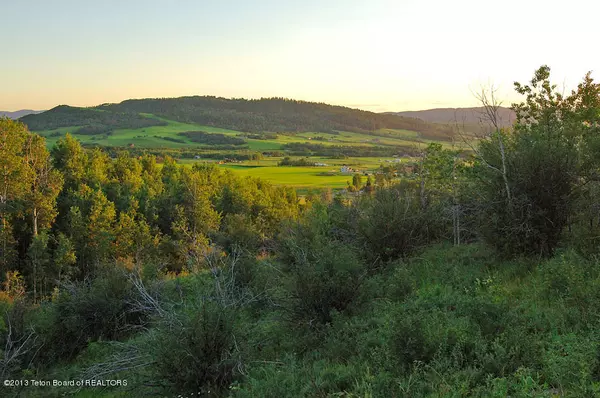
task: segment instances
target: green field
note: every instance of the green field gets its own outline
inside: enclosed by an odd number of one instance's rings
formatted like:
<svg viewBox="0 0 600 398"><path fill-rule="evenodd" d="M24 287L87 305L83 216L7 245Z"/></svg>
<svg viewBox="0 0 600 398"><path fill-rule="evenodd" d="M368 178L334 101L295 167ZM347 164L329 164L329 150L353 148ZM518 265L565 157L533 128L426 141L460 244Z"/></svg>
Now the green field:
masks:
<svg viewBox="0 0 600 398"><path fill-rule="evenodd" d="M115 130L111 135L83 135L74 133L80 126L66 127L54 130L37 131L35 132L45 137L49 146L53 146L60 137L57 134L63 135L69 132L85 144L94 144L102 146L114 146L123 147L133 144L137 147L144 148L172 148L177 149L201 146L198 144L190 141L177 134L181 132L202 130L211 133L219 133L227 135L237 135L238 132L206 126L202 126L161 119L167 122L168 126L156 126L139 129L123 129ZM181 139L186 140L185 144L166 140L161 137Z"/></svg>
<svg viewBox="0 0 600 398"><path fill-rule="evenodd" d="M306 167L288 166L277 166L278 162L282 160L281 156L258 161L249 161L232 164L222 164L218 166L236 174L261 178L276 185L288 185L303 189L320 189L327 188L338 189L345 188L348 182L352 183L352 174L340 174L340 166L346 165L364 172L371 172L377 169L382 165L388 165L395 164L395 158L370 158L366 157L360 158L336 159L317 157L310 158L316 162L328 164L325 166ZM205 160L181 160L177 162L191 167L194 163L203 162ZM409 162L413 159L403 158L402 163Z"/></svg>
<svg viewBox="0 0 600 398"><path fill-rule="evenodd" d="M334 168L322 167L289 167L267 166L237 165L223 165L222 167L232 171L237 174L242 175L262 178L276 185L288 185L300 188L344 188L347 184L346 182L352 180L352 175L342 175L324 176L318 174L332 170Z"/></svg>
<svg viewBox="0 0 600 398"><path fill-rule="evenodd" d="M49 146L53 146L59 138L68 132L75 136L83 143L104 146L126 147L133 143L135 147L146 148L171 148L176 149L202 146L201 145L177 134L188 131L204 131L208 133L216 133L243 138L247 142L247 146L240 148L261 151L281 150L285 144L294 143L310 143L328 146L388 146L423 147L434 141L421 138L420 133L407 130L381 129L377 131L378 136L348 132L333 134L310 132L295 134L279 134L276 139L268 139L264 140L244 138L244 134L238 131L229 130L210 126L177 122L172 120L157 117L149 114L144 114L169 123L165 126L155 126L138 129L118 129L110 134L84 135L75 133L80 126L73 126L50 130L34 131L46 138ZM183 140L185 142L175 142L164 138ZM450 146L450 142L444 142L444 146Z"/></svg>

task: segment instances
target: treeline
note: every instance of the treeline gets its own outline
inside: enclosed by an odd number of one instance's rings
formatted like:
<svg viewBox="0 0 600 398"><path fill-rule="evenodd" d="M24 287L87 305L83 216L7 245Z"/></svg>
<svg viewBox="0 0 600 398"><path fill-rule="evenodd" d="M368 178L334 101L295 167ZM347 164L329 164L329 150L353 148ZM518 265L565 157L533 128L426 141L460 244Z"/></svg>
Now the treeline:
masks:
<svg viewBox="0 0 600 398"><path fill-rule="evenodd" d="M121 152L127 152L133 157L141 157L147 155L153 155L156 159L157 163L162 163L165 158L169 157L173 159L194 159L198 158L203 159L221 160L225 159L246 160L256 160L257 157L266 156L282 156L284 153L276 152L264 152L254 151L234 146L227 146L227 145L212 147L210 149L196 148L191 149L179 148L152 148L120 147L116 146L106 147L97 145L90 143L82 143L81 146L88 150L99 150L114 158L118 157ZM173 137L161 137L164 139Z"/></svg>
<svg viewBox="0 0 600 398"><path fill-rule="evenodd" d="M66 127L81 126L72 133L87 135L109 134L116 129L137 129L154 126L165 126L167 123L154 118L145 117L137 113L125 112L107 112L92 108L81 108L61 105L40 114L31 114L23 117L19 120L27 125L29 129L34 131L51 130Z"/></svg>
<svg viewBox="0 0 600 398"><path fill-rule="evenodd" d="M186 137L193 142L198 143L209 145L228 145L239 146L247 144L245 140L237 137L228 136L223 134L217 133L209 133L201 131L190 131L178 133L178 135Z"/></svg>
<svg viewBox="0 0 600 398"><path fill-rule="evenodd" d="M2 301L4 321L1 331L3 354L0 372L5 379L27 375L84 378L120 378L132 381L126 390L111 390L131 396L186 394L247 397L314 396L552 396L558 391L565 396L594 396L598 394L600 290L598 203L600 156L600 87L588 75L573 93L563 97L550 82L549 68L541 67L529 84L515 87L527 100L514 106L518 119L511 130L496 129L468 158L432 143L398 185L385 169L366 182L372 189L335 196L331 191L309 193L301 208L294 192L251 179L241 179L208 166L180 167L168 159L160 169L151 155L139 159L123 154L111 161L99 150L85 151L70 136L60 141L49 156L42 139L17 124L3 119L0 125L2 215L2 263L6 270ZM354 176L353 187L362 186L361 176ZM72 367L56 366L70 360Z"/></svg>
<svg viewBox="0 0 600 398"><path fill-rule="evenodd" d="M315 164L314 160L306 159L308 158L293 159L289 157L284 157L279 163L278 161L278 166L291 166L310 167L315 166Z"/></svg>
<svg viewBox="0 0 600 398"><path fill-rule="evenodd" d="M307 143L298 143L294 142L283 145L283 149L291 155L296 156L315 156L335 158L356 157L391 157L395 155L407 154L416 155L420 152L416 148L401 146L362 146L340 145L330 145Z"/></svg>
<svg viewBox="0 0 600 398"><path fill-rule="evenodd" d="M264 133L258 134L248 133L244 135L244 136L249 139L266 140L276 140L279 136L275 133Z"/></svg>

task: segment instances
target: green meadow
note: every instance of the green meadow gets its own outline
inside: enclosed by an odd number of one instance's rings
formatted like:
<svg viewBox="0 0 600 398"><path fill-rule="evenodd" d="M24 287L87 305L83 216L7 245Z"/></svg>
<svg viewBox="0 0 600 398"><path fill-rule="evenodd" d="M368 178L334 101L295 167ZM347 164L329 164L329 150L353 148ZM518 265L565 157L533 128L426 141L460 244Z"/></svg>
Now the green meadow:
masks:
<svg viewBox="0 0 600 398"><path fill-rule="evenodd" d="M257 177L276 185L284 185L293 186L300 189L322 189L326 188L337 189L345 188L348 182L352 183L352 174L344 174L340 173L341 166L346 165L362 172L372 172L381 166L394 165L395 158L377 158L359 157L344 159L338 159L315 157L309 158L314 162L327 164L327 166L304 167L294 166L277 166L282 159L281 157L273 157L258 161L247 161L239 163L219 164L219 167L230 171L238 175L245 176ZM206 160L195 160L183 159L177 163L190 166L196 163L202 163ZM411 162L410 158L401 159L402 163Z"/></svg>
<svg viewBox="0 0 600 398"><path fill-rule="evenodd" d="M222 168L230 170L239 175L255 177L259 177L278 185L289 185L301 188L342 188L346 186L348 181L352 180L352 175L323 175L321 174L335 169L326 167L289 167L267 166L237 165L223 165Z"/></svg>

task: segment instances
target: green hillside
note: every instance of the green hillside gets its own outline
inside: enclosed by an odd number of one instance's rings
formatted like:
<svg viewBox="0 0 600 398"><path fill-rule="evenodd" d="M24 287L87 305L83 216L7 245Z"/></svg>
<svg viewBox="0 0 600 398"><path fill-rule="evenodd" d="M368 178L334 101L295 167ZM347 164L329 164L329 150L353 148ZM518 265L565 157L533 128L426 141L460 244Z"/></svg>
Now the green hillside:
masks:
<svg viewBox="0 0 600 398"><path fill-rule="evenodd" d="M320 104L274 99L252 101L219 99L212 97L190 97L162 100L135 100L92 108L80 108L63 105L37 115L29 115L20 119L32 130L46 138L47 148L51 148L69 132L86 147L103 147L114 156L122 148L140 154L149 153L162 157L168 155L185 162L236 161L234 165L221 165L239 175L258 176L276 185L290 185L302 190L316 188L344 188L353 176L340 173L340 166L351 165L366 173L372 173L397 157L415 156L431 142L441 142L444 148L461 149L460 142L452 142L450 132L420 120L372 113L353 109ZM309 163L324 163L329 167L306 167L302 165L278 166L285 155L295 159L306 158ZM257 158L264 158L260 168L253 160ZM256 124L258 115L263 124ZM260 125L265 129L256 131Z"/></svg>
<svg viewBox="0 0 600 398"><path fill-rule="evenodd" d="M447 141L452 139L452 129L448 126L438 125L413 118L408 118L395 115L381 114L339 106L277 98L254 100L217 98L196 96L180 98L129 100L116 104L105 104L91 108L79 108L62 105L37 115L29 115L20 119L33 131L45 131L77 126L77 130L71 132L88 135L111 134L123 129L141 129L153 126L164 126L166 122L160 118L182 123L221 128L248 133L261 133L268 132L293 134L307 132L335 133L345 131L385 137L389 135L387 129L413 131L425 139Z"/></svg>
<svg viewBox="0 0 600 398"><path fill-rule="evenodd" d="M138 115L154 124L146 127L128 127L129 122L121 121L119 127L111 131L101 129L94 131L85 125L85 120L68 119L69 126L60 126L27 119L22 121L40 129L32 130L46 138L48 146L51 147L68 132L77 138L85 145L109 147L127 147L161 149L161 148L176 149L243 151L287 151L304 155L333 156L343 154L351 156L390 156L415 151L417 148L438 140L424 138L422 134L415 131L385 128L368 133L360 133L348 131L341 131L333 133L322 133L312 132L256 134L191 123L184 123L157 117L151 114ZM453 144L448 141L438 141L447 147ZM137 124L137 119L130 124Z"/></svg>
<svg viewBox="0 0 600 398"><path fill-rule="evenodd" d="M129 128L138 129L153 126L164 126L166 123L157 119L146 117L134 112L119 112L105 111L93 108L83 108L60 105L48 111L38 114L33 114L25 116L19 119L26 124L31 131L49 130L66 127L79 126L74 132L83 135L88 135L109 134L118 129L124 129Z"/></svg>

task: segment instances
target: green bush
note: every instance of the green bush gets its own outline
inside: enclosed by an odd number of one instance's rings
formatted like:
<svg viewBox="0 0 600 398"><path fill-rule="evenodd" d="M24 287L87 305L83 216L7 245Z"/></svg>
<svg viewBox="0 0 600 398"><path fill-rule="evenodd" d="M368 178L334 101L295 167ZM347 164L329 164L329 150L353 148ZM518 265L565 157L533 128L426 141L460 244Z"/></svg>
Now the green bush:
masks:
<svg viewBox="0 0 600 398"><path fill-rule="evenodd" d="M293 321L311 325L319 325L330 323L332 319L332 311L345 311L351 305L358 295L357 291L365 274L365 268L351 248L341 244L331 243L320 247L306 248L314 252L305 257L297 257L291 265L291 275L288 302L286 308L289 312Z"/></svg>
<svg viewBox="0 0 600 398"><path fill-rule="evenodd" d="M155 361L153 366L155 381L160 385L166 386L167 390L173 392L198 394L202 396L220 396L240 374L242 369L242 364L236 344L232 314L217 304L209 301L205 301L176 316L176 321L159 325L156 331L152 355Z"/></svg>
<svg viewBox="0 0 600 398"><path fill-rule="evenodd" d="M445 232L443 221L434 206L426 209L421 208L416 193L409 188L399 186L394 188L377 191L372 200L368 200L363 213L358 222L357 229L361 240L371 259L379 259L383 261L407 256L416 250L440 238Z"/></svg>
<svg viewBox="0 0 600 398"><path fill-rule="evenodd" d="M123 273L113 269L107 269L105 273L90 282L80 282L63 288L56 299L52 302L42 303L39 309L33 311L31 321L38 326L38 332L43 343L44 349L40 351L38 360L45 364L50 364L62 359L72 359L92 341L121 339L129 335L138 327L146 321L144 315L135 311L131 304L133 296L132 286Z"/></svg>
<svg viewBox="0 0 600 398"><path fill-rule="evenodd" d="M600 383L598 383L598 374L593 374L597 371L599 364L599 349L597 339L592 336L578 335L571 333L564 335L554 335L544 351L542 360L544 377L547 382L562 392L566 390L574 392L582 396L595 396L600 390Z"/></svg>

